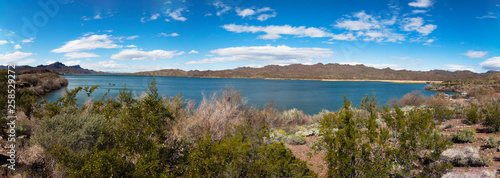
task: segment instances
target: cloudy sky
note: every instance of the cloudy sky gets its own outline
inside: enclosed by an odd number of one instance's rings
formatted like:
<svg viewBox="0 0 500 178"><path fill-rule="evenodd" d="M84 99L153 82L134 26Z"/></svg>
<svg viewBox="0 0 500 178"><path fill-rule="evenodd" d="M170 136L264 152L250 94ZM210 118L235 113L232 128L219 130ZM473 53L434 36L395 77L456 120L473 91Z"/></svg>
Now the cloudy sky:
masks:
<svg viewBox="0 0 500 178"><path fill-rule="evenodd" d="M271 64L284 65L299 63L304 64L326 63L361 64L378 68L389 67L393 69L422 70L442 69L447 70L469 70L477 72L485 72L489 70L500 70L500 0L387 0L356 0L348 1L304 0L108 0L52 0L24 1L0 1L0 66L14 61L21 65L32 65L48 64L59 61L67 65L77 65L94 70L113 72L132 72L176 68L186 70L211 70L230 69L244 66L259 67Z"/></svg>

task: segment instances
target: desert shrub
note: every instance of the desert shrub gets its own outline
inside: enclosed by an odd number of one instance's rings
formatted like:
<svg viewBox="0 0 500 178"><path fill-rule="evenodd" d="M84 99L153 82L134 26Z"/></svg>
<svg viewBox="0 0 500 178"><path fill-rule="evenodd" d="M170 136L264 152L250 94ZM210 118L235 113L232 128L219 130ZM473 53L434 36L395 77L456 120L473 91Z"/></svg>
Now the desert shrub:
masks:
<svg viewBox="0 0 500 178"><path fill-rule="evenodd" d="M31 139L33 144L38 144L47 150L51 150L54 144L60 145L69 148L73 151L78 152L88 150L94 146L101 132L99 128L104 122L104 118L100 115L91 113L84 115L74 110L64 109L61 113L51 118L46 118L42 120L39 127L35 131Z"/></svg>
<svg viewBox="0 0 500 178"><path fill-rule="evenodd" d="M457 133L453 135L453 141L457 143L471 143L475 142L477 138L476 135L476 131L475 129L471 127L466 127L468 128L464 128L458 131L457 132Z"/></svg>
<svg viewBox="0 0 500 178"><path fill-rule="evenodd" d="M427 99L427 105L433 108L441 107L445 107L445 108L450 106L450 101L447 97L445 93L439 92L437 93L431 97Z"/></svg>
<svg viewBox="0 0 500 178"><path fill-rule="evenodd" d="M284 142L291 145L304 145L306 143L306 139L305 138L295 134L290 135L286 136L283 139Z"/></svg>
<svg viewBox="0 0 500 178"><path fill-rule="evenodd" d="M22 150L19 155L19 161L26 166L27 170L26 174L30 176L39 177L55 177L54 173L56 170L56 166L55 162L52 158L46 151L45 149L38 145L34 145L29 147Z"/></svg>
<svg viewBox="0 0 500 178"><path fill-rule="evenodd" d="M447 138L437 131L430 111L426 110L410 110L407 115L396 106L395 112L390 112L389 108L385 107L382 113L383 119L387 122L387 127L381 127L377 122L375 113L371 112L369 118L354 118L351 103L345 99L344 105L337 115L327 114L320 123L320 134L323 138L322 146L326 149L326 153L325 160L328 166L328 176L335 177L369 177L414 176L418 175L423 176L438 176L445 173L450 168L450 164L442 164L437 161L442 151L451 145ZM361 129L357 126L359 122L363 122L367 129Z"/></svg>
<svg viewBox="0 0 500 178"><path fill-rule="evenodd" d="M467 120L469 124L476 124L480 122L482 116L480 115L478 106L474 104L471 103L470 107L467 111L466 109L466 120Z"/></svg>
<svg viewBox="0 0 500 178"><path fill-rule="evenodd" d="M318 122L323 119L324 115L330 113L335 113L330 111L329 111L325 109L321 109L323 110L317 114L313 115L312 118L313 122L317 123Z"/></svg>
<svg viewBox="0 0 500 178"><path fill-rule="evenodd" d="M302 111L295 108L282 112L281 124L279 125L284 126L293 126L300 125L311 124L312 122L311 117L308 115L303 113L303 111Z"/></svg>
<svg viewBox="0 0 500 178"><path fill-rule="evenodd" d="M376 113L381 110L380 106L380 102L376 101L379 99L375 97L375 93L374 92L370 98L368 94L363 98L362 99L360 103L360 109L366 110L369 113L373 112Z"/></svg>
<svg viewBox="0 0 500 178"><path fill-rule="evenodd" d="M394 97L394 98L389 99L386 103L386 105L390 106L391 108L395 106L401 106L400 103L399 99Z"/></svg>
<svg viewBox="0 0 500 178"><path fill-rule="evenodd" d="M37 86L42 83L42 82L39 77L35 74L25 74L17 76L19 77L19 81L21 82L25 82L32 86Z"/></svg>
<svg viewBox="0 0 500 178"><path fill-rule="evenodd" d="M493 160L489 157L484 157L479 154L479 148L466 147L464 148L457 148L449 149L443 152L441 158L439 159L443 162L449 163L455 165L453 166L461 167L470 166L474 167L481 166L488 166L492 165Z"/></svg>
<svg viewBox="0 0 500 178"><path fill-rule="evenodd" d="M251 144L252 141L240 135L224 139L219 142L214 142L209 135L204 137L197 143L197 147L191 151L188 157L189 164L186 167L184 176L191 177L316 177L317 175L308 169L305 162L297 159L287 149L282 142L275 142L271 144Z"/></svg>
<svg viewBox="0 0 500 178"><path fill-rule="evenodd" d="M487 169L474 169L472 170L467 171L469 172L455 171L446 173L442 178L482 178L494 178L495 176L495 172Z"/></svg>
<svg viewBox="0 0 500 178"><path fill-rule="evenodd" d="M433 108L433 117L439 121L440 122L448 120L453 118L454 114L454 111L451 110L446 107L438 106Z"/></svg>
<svg viewBox="0 0 500 178"><path fill-rule="evenodd" d="M418 91L412 91L412 92L405 95L399 100L399 105L404 106L418 106L422 105L426 103L427 99L421 92L417 90Z"/></svg>
<svg viewBox="0 0 500 178"><path fill-rule="evenodd" d="M494 148L498 147L498 141L497 137L493 136L490 136L487 141L487 145L485 145L489 148Z"/></svg>
<svg viewBox="0 0 500 178"><path fill-rule="evenodd" d="M484 110L485 113L483 122L482 123L483 126L490 127L490 130L493 132L499 132L500 130L500 100L497 100L497 101L490 104L487 104L485 109Z"/></svg>

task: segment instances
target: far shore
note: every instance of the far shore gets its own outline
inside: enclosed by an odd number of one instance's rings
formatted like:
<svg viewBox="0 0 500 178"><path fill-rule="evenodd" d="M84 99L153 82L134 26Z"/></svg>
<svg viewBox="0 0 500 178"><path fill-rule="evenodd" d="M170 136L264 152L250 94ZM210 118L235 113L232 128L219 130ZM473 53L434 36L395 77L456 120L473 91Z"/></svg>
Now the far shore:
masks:
<svg viewBox="0 0 500 178"><path fill-rule="evenodd" d="M262 79L281 80L305 80L324 81L337 81L356 82L381 82L400 83L409 83L420 84L424 83L433 84L441 83L443 81L433 81L415 80L380 80L362 79L295 79L277 78L264 78Z"/></svg>

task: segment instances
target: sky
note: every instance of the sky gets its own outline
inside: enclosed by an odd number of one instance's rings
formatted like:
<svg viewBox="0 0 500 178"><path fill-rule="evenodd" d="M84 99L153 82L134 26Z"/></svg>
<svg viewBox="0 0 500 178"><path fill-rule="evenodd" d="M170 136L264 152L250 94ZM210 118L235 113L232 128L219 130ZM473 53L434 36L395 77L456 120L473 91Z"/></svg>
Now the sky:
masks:
<svg viewBox="0 0 500 178"><path fill-rule="evenodd" d="M45 65L58 61L68 65L76 65L97 71L114 72L132 72L168 69L197 70L212 70L233 69L239 67L262 67L266 65L277 65L329 63L352 65L362 64L369 67L426 71L436 69L453 71L458 70L469 70L475 72L500 71L500 0L356 0L344 1L310 0L79 0L22 0L18 1L0 1L0 66L13 62L19 65Z"/></svg>

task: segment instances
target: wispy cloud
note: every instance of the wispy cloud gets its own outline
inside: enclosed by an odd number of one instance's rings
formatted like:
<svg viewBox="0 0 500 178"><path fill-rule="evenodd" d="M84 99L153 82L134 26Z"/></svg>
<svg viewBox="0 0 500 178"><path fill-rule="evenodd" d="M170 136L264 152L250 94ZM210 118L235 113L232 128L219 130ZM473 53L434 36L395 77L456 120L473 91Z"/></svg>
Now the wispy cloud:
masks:
<svg viewBox="0 0 500 178"><path fill-rule="evenodd" d="M69 41L59 48L53 50L50 52L59 53L74 52L86 50L91 50L101 48L109 49L114 48L120 48L121 46L114 43L112 36L104 34L102 35L93 35L89 36L81 37L75 40Z"/></svg>
<svg viewBox="0 0 500 178"><path fill-rule="evenodd" d="M483 51L478 51L470 50L467 52L462 54L470 58L484 58L487 54L489 52Z"/></svg>
<svg viewBox="0 0 500 178"><path fill-rule="evenodd" d="M430 0L416 0L407 4L410 6L420 8L427 8L433 5L433 2Z"/></svg>
<svg viewBox="0 0 500 178"><path fill-rule="evenodd" d="M258 15L256 19L260 21L264 21L270 18L275 17L276 17L277 14L274 9L272 9L269 7L264 7L259 9L255 8L256 7L242 9L238 7L236 10L237 15L242 17L243 18L251 19L255 19L254 15Z"/></svg>
<svg viewBox="0 0 500 178"><path fill-rule="evenodd" d="M444 66L447 66L449 70L457 70L461 71L465 70L474 71L473 66L467 65L461 65L451 64L449 64Z"/></svg>
<svg viewBox="0 0 500 178"><path fill-rule="evenodd" d="M3 54L0 54L0 64L4 65L10 62L11 62L28 57L32 55L32 53L28 53L17 51L16 52Z"/></svg>
<svg viewBox="0 0 500 178"><path fill-rule="evenodd" d="M180 8L172 11L169 9L167 9L166 14L174 20L181 21L183 22L187 20L187 18L182 16L182 12L185 11L185 8Z"/></svg>
<svg viewBox="0 0 500 178"><path fill-rule="evenodd" d="M298 37L331 37L334 35L323 29L312 27L304 27L306 26L293 27L289 25L277 26L273 25L267 26L253 26L243 25L227 24L222 27L228 31L239 33L249 32L252 33L267 33L264 35L260 35L259 38L264 39L278 39L282 37L281 35L292 35Z"/></svg>
<svg viewBox="0 0 500 178"><path fill-rule="evenodd" d="M98 55L93 53L83 52L70 52L72 53L68 53L63 56L65 56L71 59L76 58L86 58L101 57Z"/></svg>
<svg viewBox="0 0 500 178"><path fill-rule="evenodd" d="M485 61L483 61L480 65L483 69L490 70L495 70L499 71L500 69L500 57L498 56L490 58Z"/></svg>
<svg viewBox="0 0 500 178"><path fill-rule="evenodd" d="M486 19L491 18L489 19L494 19L498 18L498 15L496 13L492 12L488 12L487 14L483 16L477 17L475 18L482 19Z"/></svg>
<svg viewBox="0 0 500 178"><path fill-rule="evenodd" d="M149 51L143 51L136 49L125 49L116 54L111 55L111 59L128 60L139 60L150 59L154 60L159 59L169 59L175 56L184 54L184 51L178 52L176 50L172 51L157 50Z"/></svg>
<svg viewBox="0 0 500 178"><path fill-rule="evenodd" d="M327 58L333 55L334 52L329 49L325 48L297 48L286 46L287 45L273 46L268 45L266 46L253 46L245 47L247 46L237 47L223 48L210 51L210 53L217 55L217 57L207 58L202 60L186 62L186 64L205 64L212 63L235 62L257 62L267 64L281 64L304 63L311 63L314 59L318 59Z"/></svg>
<svg viewBox="0 0 500 178"><path fill-rule="evenodd" d="M403 25L403 30L406 31L415 31L425 36L433 32L437 27L437 25L429 24L424 25L424 21L423 18L419 17L414 17L410 18L404 18L402 23Z"/></svg>
<svg viewBox="0 0 500 178"><path fill-rule="evenodd" d="M169 37L174 37L179 36L179 34L174 32L169 34L163 33L164 32L160 33L159 32L158 36Z"/></svg>

